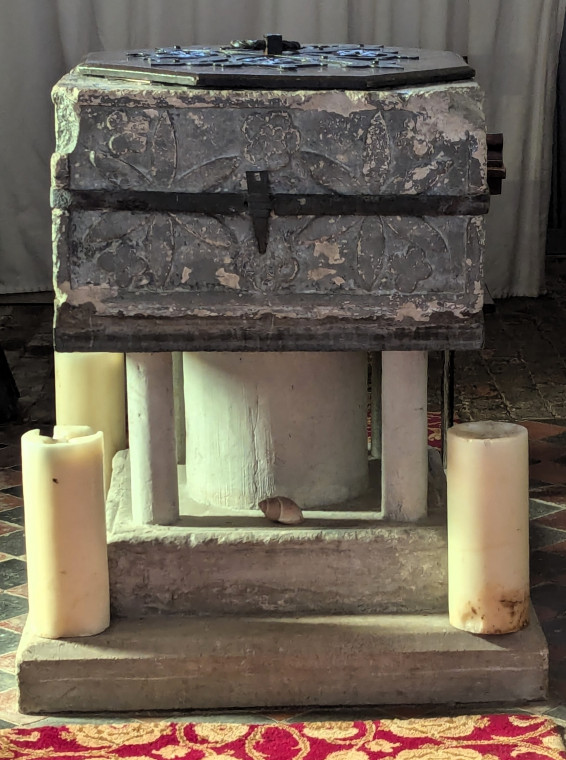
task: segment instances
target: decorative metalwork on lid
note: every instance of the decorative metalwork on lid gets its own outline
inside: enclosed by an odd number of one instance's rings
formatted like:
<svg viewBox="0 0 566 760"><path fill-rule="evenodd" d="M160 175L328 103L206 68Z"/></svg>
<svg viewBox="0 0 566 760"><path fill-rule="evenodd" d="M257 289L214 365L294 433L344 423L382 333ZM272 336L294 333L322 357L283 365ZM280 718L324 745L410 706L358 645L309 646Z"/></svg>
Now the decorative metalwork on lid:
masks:
<svg viewBox="0 0 566 760"><path fill-rule="evenodd" d="M286 89L366 89L459 80L472 78L475 72L459 55L447 52L358 44L314 44L302 45L298 42L285 40L279 34L270 34L259 40L236 40L225 46L186 46L176 45L153 49L91 54L79 65L78 70L85 74L135 79L203 87L217 87L225 89L275 87Z"/></svg>

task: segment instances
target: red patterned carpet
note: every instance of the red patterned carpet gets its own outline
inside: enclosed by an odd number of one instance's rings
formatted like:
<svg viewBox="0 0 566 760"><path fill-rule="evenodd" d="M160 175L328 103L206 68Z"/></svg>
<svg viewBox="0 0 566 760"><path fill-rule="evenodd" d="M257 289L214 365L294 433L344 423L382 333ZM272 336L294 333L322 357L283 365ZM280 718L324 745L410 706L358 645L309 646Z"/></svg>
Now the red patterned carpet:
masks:
<svg viewBox="0 0 566 760"><path fill-rule="evenodd" d="M201 723L195 724L155 723L151 722L116 725L74 725L0 731L0 758L45 760L50 757L59 760L182 760L384 760L391 757L400 760L536 760L543 759L566 760L566 752L554 724L546 718L523 715L493 715L444 718L347 722L259 725Z"/></svg>
<svg viewBox="0 0 566 760"><path fill-rule="evenodd" d="M428 412L428 445L434 448L441 449L441 414L434 412Z"/></svg>

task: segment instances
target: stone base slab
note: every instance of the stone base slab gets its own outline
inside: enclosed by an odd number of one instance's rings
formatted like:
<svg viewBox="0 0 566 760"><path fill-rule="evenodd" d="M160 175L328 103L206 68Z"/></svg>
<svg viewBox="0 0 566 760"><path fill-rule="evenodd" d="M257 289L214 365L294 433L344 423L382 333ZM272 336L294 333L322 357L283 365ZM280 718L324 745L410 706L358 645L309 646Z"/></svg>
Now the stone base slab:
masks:
<svg viewBox="0 0 566 760"><path fill-rule="evenodd" d="M252 707L504 702L511 703L543 699L547 688L548 653L544 636L533 612L530 626L519 633L497 637L480 637L451 628L446 615L229 618L157 617L140 620L116 620L105 633L86 639L46 640L35 636L27 624L18 652L17 669L21 712L34 714L64 712L220 709Z"/></svg>
<svg viewBox="0 0 566 760"><path fill-rule="evenodd" d="M373 486L366 495L349 503L305 512L305 522L297 527L272 524L257 510L223 513L186 514L188 501L181 499L182 514L177 524L170 526L140 526L132 524L129 466L127 451L115 456L112 485L107 502L108 545L112 612L117 617L139 618L158 614L213 615L342 615L416 613L441 613L447 610L447 546L444 507L444 476L438 452L431 449L429 473L429 520L420 524L388 523L379 516L379 462L372 462Z"/></svg>

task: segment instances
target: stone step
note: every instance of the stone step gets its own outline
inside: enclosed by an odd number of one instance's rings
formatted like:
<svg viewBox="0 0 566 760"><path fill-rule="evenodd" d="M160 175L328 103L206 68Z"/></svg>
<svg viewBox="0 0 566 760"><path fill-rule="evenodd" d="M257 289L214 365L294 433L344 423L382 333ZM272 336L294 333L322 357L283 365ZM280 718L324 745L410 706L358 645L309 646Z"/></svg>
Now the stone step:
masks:
<svg viewBox="0 0 566 760"><path fill-rule="evenodd" d="M531 625L519 633L497 637L481 637L452 629L446 615L429 615L231 618L157 617L140 620L115 620L106 632L96 637L55 641L37 638L27 624L18 652L17 667L21 711L25 713L211 709L296 706L369 705L373 704L519 702L542 699L546 693L548 658L546 642L533 611Z"/></svg>
<svg viewBox="0 0 566 760"><path fill-rule="evenodd" d="M305 523L296 527L271 524L258 510L229 514L183 515L174 526L137 526L131 522L128 452L121 452L115 457L112 484L107 503L108 543L112 611L115 616L136 618L156 614L215 615L299 615L439 613L447 610L447 544L445 518L439 506L439 488L434 485L434 457L430 469L431 518L423 524L392 524L379 519L379 482L367 495L351 503L326 510L307 510Z"/></svg>

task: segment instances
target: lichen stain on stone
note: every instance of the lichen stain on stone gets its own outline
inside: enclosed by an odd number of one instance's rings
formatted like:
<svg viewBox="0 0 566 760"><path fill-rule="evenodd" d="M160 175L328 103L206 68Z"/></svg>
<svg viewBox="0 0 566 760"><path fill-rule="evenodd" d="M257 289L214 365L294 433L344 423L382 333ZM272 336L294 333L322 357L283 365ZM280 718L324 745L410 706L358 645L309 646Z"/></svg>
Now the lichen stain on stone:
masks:
<svg viewBox="0 0 566 760"><path fill-rule="evenodd" d="M305 93L301 106L304 110L311 110L335 113L347 117L353 114L362 111L375 110L375 106L368 102L367 96L364 92L350 91L339 92L335 91L328 91L314 94Z"/></svg>
<svg viewBox="0 0 566 760"><path fill-rule="evenodd" d="M102 314L107 311L105 301L111 298L116 298L118 294L118 288L105 285L96 286L90 285L85 285L78 288L72 288L70 281L64 281L58 285L56 292L56 303L58 307L64 303L74 306L79 306L87 304L92 304L95 313Z"/></svg>
<svg viewBox="0 0 566 760"><path fill-rule="evenodd" d="M238 274L226 272L224 268L219 268L215 273L220 283L226 287L232 289L240 290L240 278Z"/></svg>
<svg viewBox="0 0 566 760"><path fill-rule="evenodd" d="M413 142L413 153L419 157L423 157L430 151L430 147L426 140L419 136L415 136Z"/></svg>
<svg viewBox="0 0 566 760"><path fill-rule="evenodd" d="M327 276L331 275L335 275L338 271L336 269L332 269L321 267L317 267L319 268L312 269L308 271L308 279L317 282Z"/></svg>
<svg viewBox="0 0 566 760"><path fill-rule="evenodd" d="M193 270L187 267L184 267L182 271L181 282L182 284L186 284L189 280L191 274Z"/></svg>
<svg viewBox="0 0 566 760"><path fill-rule="evenodd" d="M63 154L56 152L54 152L51 157L50 165L51 173L51 180L52 188L63 188L67 186L69 182L69 163L67 154Z"/></svg>
<svg viewBox="0 0 566 760"><path fill-rule="evenodd" d="M428 165L423 167L416 167L413 171L411 177L412 181L405 186L408 191L412 185L412 182L417 181L422 181L420 180L426 179L431 172L431 169Z"/></svg>
<svg viewBox="0 0 566 760"><path fill-rule="evenodd" d="M399 307L394 317L395 321L402 321L406 319L412 319L417 322L426 322L430 321L432 314L429 308L419 308L415 303L409 302Z"/></svg>
<svg viewBox="0 0 566 760"><path fill-rule="evenodd" d="M340 254L340 249L339 244L328 241L319 240L315 243L314 250L314 255L318 257L322 256L326 258L330 264L341 264L346 260Z"/></svg>
<svg viewBox="0 0 566 760"><path fill-rule="evenodd" d="M78 141L80 129L80 109L77 102L78 98L78 92L77 88L68 89L56 86L53 90L52 97L55 108L55 117L56 151L63 154L71 153L75 148Z"/></svg>

